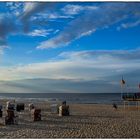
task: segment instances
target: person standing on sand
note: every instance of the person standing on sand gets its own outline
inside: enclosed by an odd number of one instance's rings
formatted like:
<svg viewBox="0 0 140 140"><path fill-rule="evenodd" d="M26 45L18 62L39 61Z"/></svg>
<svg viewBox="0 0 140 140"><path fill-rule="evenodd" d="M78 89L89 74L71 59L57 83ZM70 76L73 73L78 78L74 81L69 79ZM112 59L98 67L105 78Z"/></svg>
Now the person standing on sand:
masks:
<svg viewBox="0 0 140 140"><path fill-rule="evenodd" d="M117 104L113 103L113 107L116 111L118 108Z"/></svg>

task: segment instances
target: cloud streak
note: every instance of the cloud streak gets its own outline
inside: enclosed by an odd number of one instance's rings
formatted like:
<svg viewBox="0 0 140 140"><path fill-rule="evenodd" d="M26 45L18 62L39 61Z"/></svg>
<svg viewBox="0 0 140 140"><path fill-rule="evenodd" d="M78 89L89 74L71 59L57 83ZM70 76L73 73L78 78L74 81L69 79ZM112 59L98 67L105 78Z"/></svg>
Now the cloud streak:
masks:
<svg viewBox="0 0 140 140"><path fill-rule="evenodd" d="M37 29L33 30L33 31L28 33L27 35L35 37L33 36L40 36L45 37L49 35L51 31L54 31L52 29L48 30L50 29L47 30L43 29Z"/></svg>
<svg viewBox="0 0 140 140"><path fill-rule="evenodd" d="M139 55L140 57L140 48L136 48L138 49L130 50L100 50L88 51L84 50L86 51L72 52L64 52L59 55L60 57L69 58L81 58L86 59L95 58L96 56L96 58L100 57L98 58L105 57L111 59L111 58L121 60L128 60L126 61L130 60L134 61L135 60L140 60Z"/></svg>
<svg viewBox="0 0 140 140"><path fill-rule="evenodd" d="M119 30L123 28L124 29L135 27L139 25L140 25L140 20L137 20L137 21L129 23L125 23L121 24L122 25L117 28Z"/></svg>
<svg viewBox="0 0 140 140"><path fill-rule="evenodd" d="M34 32L29 32L30 19L33 15L38 13L44 10L46 9L44 8L50 9L53 7L51 6L55 3L39 2L25 2L27 3L21 2L18 3L14 2L8 2L4 4L9 8L9 12L10 11L7 15L6 13L0 14L0 42L1 50L6 47L3 46L7 46L7 42L6 40L9 35L17 35L18 33L23 34L23 30L28 34L26 35L35 36L42 36L47 37L45 36L49 34L47 32L44 28L44 30L41 30L35 29ZM24 34L25 36L25 33Z"/></svg>
<svg viewBox="0 0 140 140"><path fill-rule="evenodd" d="M7 84L3 86L7 85L11 88L15 86L15 90L12 91L17 91L21 90L27 92L45 92L45 91L52 92L58 92L56 91L65 92L94 92L92 91L99 92L110 92L117 91L119 87L119 82L122 75L126 76L128 81L127 84L135 85L139 82L138 80L140 77L139 71L140 69L140 63L139 52L140 54L139 48L135 50L114 50L116 51L107 50L99 51L101 50L93 51L89 51L67 52L61 53L56 60L50 60L46 62L38 63L32 63L27 65L23 65L11 67L0 67L0 72L1 70L0 76L2 80L6 80L10 81L24 79L33 79L31 80L23 80L23 82L17 81L17 83L9 85ZM100 85L105 86L101 91L100 89ZM51 90L52 86L56 88L53 90ZM35 91L34 88L37 90Z"/></svg>
<svg viewBox="0 0 140 140"><path fill-rule="evenodd" d="M113 76L118 75L120 75L133 72L133 71L140 70L140 62L139 55L140 51L138 50L122 51L109 51L105 50L107 51L85 51L66 53L61 53L58 57L56 60L51 60L46 62L38 63L33 63L26 65L19 66L8 68L10 69L4 68L0 68L2 75L0 73L0 76L3 80L5 77L8 81L8 79L15 80L13 79L34 78L39 78L66 79L87 80L104 80L103 77Z"/></svg>
<svg viewBox="0 0 140 140"><path fill-rule="evenodd" d="M24 8L21 18L20 16L20 20L23 22L24 26L24 30L26 33L29 29L29 21L32 16L36 14L45 10L45 9L49 9L48 10L52 8L54 4L55 3L44 2L46 3L42 2L33 2L35 3L31 2L26 2L24 6Z"/></svg>
<svg viewBox="0 0 140 140"><path fill-rule="evenodd" d="M0 92L3 93L21 93L22 90L22 93L94 93L96 90L96 93L101 92L99 93L103 92L104 93L105 91L109 93L109 92L113 92L115 88L116 89L115 91L118 92L119 92L119 85L115 85L110 83L107 81L79 81L60 79L28 79L24 80L18 80L14 81L0 82ZM106 88L100 88L101 85L105 87Z"/></svg>
<svg viewBox="0 0 140 140"><path fill-rule="evenodd" d="M12 19L8 16L1 14L0 17L0 38L1 40L5 40L8 34L12 33L16 30L16 26L14 22L13 23L13 19Z"/></svg>
<svg viewBox="0 0 140 140"><path fill-rule="evenodd" d="M97 10L99 8L96 6L87 6L75 5L70 4L66 5L64 8L60 9L66 14L70 15L74 15L78 14L83 11L93 10Z"/></svg>
<svg viewBox="0 0 140 140"><path fill-rule="evenodd" d="M6 40L8 35L14 34L18 29L17 28L15 22L12 21L14 20L7 15L1 14L0 15L0 54L3 54L4 50L4 49L9 48L7 44L7 41Z"/></svg>
<svg viewBox="0 0 140 140"><path fill-rule="evenodd" d="M101 7L94 11L87 12L78 18L74 20L62 31L56 36L48 40L43 42L38 46L37 45L37 49L42 49L53 48L62 47L67 45L73 41L83 36L80 35L87 33L88 32L92 33L96 31L97 30L102 29L106 27L110 26L124 19L129 18L129 15L134 16L136 13L140 8L140 4L138 3L108 3L100 6Z"/></svg>

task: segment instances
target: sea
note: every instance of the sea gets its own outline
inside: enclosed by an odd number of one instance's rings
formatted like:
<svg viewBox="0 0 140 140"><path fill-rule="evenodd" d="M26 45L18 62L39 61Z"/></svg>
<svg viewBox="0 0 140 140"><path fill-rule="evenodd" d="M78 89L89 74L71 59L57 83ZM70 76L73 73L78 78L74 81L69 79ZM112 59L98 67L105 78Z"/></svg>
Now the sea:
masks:
<svg viewBox="0 0 140 140"><path fill-rule="evenodd" d="M0 99L7 99L11 100L12 99L17 101L21 101L38 102L46 101L47 102L58 102L67 101L67 103L74 103L83 104L81 103L88 104L110 104L115 103L120 104L122 103L121 98L121 93L0 93Z"/></svg>

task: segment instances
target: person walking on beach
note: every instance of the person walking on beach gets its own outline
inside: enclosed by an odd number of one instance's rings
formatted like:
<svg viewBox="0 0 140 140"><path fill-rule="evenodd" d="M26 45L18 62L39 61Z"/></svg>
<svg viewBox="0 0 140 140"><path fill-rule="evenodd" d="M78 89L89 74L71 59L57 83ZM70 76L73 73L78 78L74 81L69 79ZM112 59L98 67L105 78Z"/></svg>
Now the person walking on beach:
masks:
<svg viewBox="0 0 140 140"><path fill-rule="evenodd" d="M118 108L117 104L113 103L113 107L116 111Z"/></svg>

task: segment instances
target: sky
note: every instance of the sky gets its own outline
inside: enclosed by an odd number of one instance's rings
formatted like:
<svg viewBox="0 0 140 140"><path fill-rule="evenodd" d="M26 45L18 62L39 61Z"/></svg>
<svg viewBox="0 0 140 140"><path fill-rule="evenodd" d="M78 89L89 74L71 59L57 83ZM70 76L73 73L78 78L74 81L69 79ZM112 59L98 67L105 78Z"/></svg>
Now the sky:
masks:
<svg viewBox="0 0 140 140"><path fill-rule="evenodd" d="M140 82L140 2L0 2L0 93L21 93L91 93L115 93L121 91L120 82L122 75L126 83L124 90L134 91L138 91L138 85Z"/></svg>

